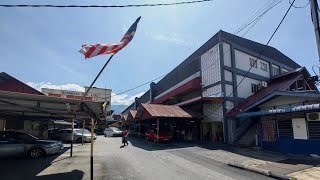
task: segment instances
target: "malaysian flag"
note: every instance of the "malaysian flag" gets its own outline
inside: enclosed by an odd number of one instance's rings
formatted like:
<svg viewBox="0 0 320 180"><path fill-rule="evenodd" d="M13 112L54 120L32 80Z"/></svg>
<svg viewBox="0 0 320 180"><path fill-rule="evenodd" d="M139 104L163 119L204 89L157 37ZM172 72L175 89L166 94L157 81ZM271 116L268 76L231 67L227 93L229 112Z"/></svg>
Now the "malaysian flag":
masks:
<svg viewBox="0 0 320 180"><path fill-rule="evenodd" d="M87 45L83 45L81 49L78 51L83 54L84 54L86 59L88 58L92 58L92 57L104 54L115 54L126 46L133 38L135 34L137 28L137 24L141 18L140 16L131 26L119 43L109 44L101 44Z"/></svg>

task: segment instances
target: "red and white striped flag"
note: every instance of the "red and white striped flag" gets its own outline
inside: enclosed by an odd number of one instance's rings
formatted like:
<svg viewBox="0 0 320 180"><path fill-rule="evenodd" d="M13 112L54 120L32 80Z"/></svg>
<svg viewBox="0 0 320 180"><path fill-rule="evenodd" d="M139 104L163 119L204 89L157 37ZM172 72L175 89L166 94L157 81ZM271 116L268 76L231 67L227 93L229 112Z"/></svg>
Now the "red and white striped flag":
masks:
<svg viewBox="0 0 320 180"><path fill-rule="evenodd" d="M83 45L81 49L78 51L83 54L84 54L85 58L91 58L95 56L106 54L115 54L126 46L133 38L136 31L137 25L141 17L139 17L131 26L119 43L109 44L101 44L87 45Z"/></svg>

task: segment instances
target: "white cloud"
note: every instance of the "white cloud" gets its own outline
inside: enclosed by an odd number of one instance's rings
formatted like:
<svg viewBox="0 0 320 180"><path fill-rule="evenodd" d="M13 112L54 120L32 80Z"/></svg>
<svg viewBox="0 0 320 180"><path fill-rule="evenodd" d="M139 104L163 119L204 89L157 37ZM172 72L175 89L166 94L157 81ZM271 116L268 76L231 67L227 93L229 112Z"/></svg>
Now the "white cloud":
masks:
<svg viewBox="0 0 320 180"><path fill-rule="evenodd" d="M149 32L145 32L145 35L148 37L158 41L165 41L171 43L178 44L176 45L189 46L200 46L201 44L201 42L200 41L195 39L190 36L185 35L176 33L159 33Z"/></svg>
<svg viewBox="0 0 320 180"><path fill-rule="evenodd" d="M38 83L32 82L28 82L27 84L32 87L38 90L39 91L41 91L41 87L42 88L59 89L75 91L85 91L84 87L81 86L77 84L71 84L73 83L61 85L55 85L49 82L42 82Z"/></svg>
<svg viewBox="0 0 320 180"><path fill-rule="evenodd" d="M115 95L115 93L112 93L111 101L112 105L129 105L133 103L135 99L135 97L140 97L146 92L142 92L135 95L131 96L130 96L127 94Z"/></svg>
<svg viewBox="0 0 320 180"><path fill-rule="evenodd" d="M42 88L59 89L75 91L80 91L84 92L85 91L84 87L81 86L77 84L72 84L72 83L61 85L56 85L49 82L42 82L38 83L32 82L28 82L27 84L32 87L38 90L39 91L41 91L41 87ZM131 96L130 96L127 94L116 95L115 93L112 93L111 102L112 105L129 105L133 103L135 99L135 97L140 97L146 92L142 92L135 95Z"/></svg>

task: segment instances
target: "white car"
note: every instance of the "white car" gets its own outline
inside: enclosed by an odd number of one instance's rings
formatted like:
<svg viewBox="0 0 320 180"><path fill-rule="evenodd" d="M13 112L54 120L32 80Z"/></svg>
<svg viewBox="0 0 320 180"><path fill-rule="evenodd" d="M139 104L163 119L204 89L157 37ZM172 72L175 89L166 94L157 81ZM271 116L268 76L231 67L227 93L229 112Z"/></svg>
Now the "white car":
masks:
<svg viewBox="0 0 320 180"><path fill-rule="evenodd" d="M111 128L106 128L104 132L104 136L107 137L121 137L122 135L122 131L115 127L109 127Z"/></svg>

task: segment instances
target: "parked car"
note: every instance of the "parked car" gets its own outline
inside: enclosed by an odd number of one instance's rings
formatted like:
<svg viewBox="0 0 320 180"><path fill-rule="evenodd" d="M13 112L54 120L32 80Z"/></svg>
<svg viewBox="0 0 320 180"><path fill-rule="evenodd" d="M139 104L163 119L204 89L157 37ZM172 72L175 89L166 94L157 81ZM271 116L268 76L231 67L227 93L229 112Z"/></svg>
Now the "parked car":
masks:
<svg viewBox="0 0 320 180"><path fill-rule="evenodd" d="M63 129L59 131L53 136L53 138L61 141L70 142L72 139L72 134L71 136L72 129ZM74 137L73 138L74 142L78 142L78 143L82 142L82 129L74 129L73 134ZM84 129L84 133L83 134L84 138L84 142L91 142L91 132L86 129ZM96 140L97 136L98 135L94 134L94 140Z"/></svg>
<svg viewBox="0 0 320 180"><path fill-rule="evenodd" d="M98 135L104 135L104 129L102 128L97 128L93 131Z"/></svg>
<svg viewBox="0 0 320 180"><path fill-rule="evenodd" d="M0 131L0 157L17 156L29 156L33 158L38 158L42 156L47 155L55 154L61 151L64 147L62 143L58 141L47 140L43 140L39 139L38 138L26 133L10 131Z"/></svg>
<svg viewBox="0 0 320 180"><path fill-rule="evenodd" d="M106 128L104 132L104 136L107 137L121 137L122 135L122 131L115 127L108 127L110 128Z"/></svg>
<svg viewBox="0 0 320 180"><path fill-rule="evenodd" d="M155 130L149 130L145 132L145 137L147 141L152 140L155 142L157 142L158 139L158 142L163 142L168 141L166 142L172 141L172 135L171 135L167 132L159 132L159 136L158 137L156 132L153 131Z"/></svg>

